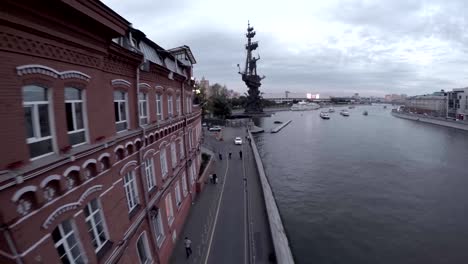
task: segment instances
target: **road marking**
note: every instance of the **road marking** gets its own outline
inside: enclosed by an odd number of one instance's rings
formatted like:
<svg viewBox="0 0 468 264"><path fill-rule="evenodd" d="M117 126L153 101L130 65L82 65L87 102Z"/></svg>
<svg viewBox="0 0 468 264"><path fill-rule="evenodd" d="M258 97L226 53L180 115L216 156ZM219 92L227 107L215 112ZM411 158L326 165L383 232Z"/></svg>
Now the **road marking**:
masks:
<svg viewBox="0 0 468 264"><path fill-rule="evenodd" d="M219 212L220 206L222 199L225 185L227 181L227 175L229 167L229 159L227 159L227 164L225 173L224 178L223 184L217 207L215 218L213 223L214 225L211 233L210 240L209 239L207 254L204 262L205 264L208 263L209 256L210 254L211 246L213 238L217 224L217 220Z"/></svg>
<svg viewBox="0 0 468 264"><path fill-rule="evenodd" d="M244 189L243 187L244 193L243 197L244 199L244 263L249 263L248 260L248 232L247 228L248 220L247 203L248 201L246 195L247 197L247 180L245 172L244 158L242 159L243 175L243 183ZM244 154L244 149L242 144L241 149L241 150Z"/></svg>

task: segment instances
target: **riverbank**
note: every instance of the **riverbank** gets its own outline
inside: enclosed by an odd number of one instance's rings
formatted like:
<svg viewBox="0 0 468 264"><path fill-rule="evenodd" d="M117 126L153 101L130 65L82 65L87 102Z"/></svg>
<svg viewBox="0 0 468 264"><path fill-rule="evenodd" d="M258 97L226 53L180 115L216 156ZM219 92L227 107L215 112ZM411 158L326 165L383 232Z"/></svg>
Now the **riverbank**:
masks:
<svg viewBox="0 0 468 264"><path fill-rule="evenodd" d="M391 113L393 116L405 119L422 122L427 123L454 128L463 130L468 131L468 123L463 123L460 121L454 121L441 118L429 117L421 115L413 114L408 114L400 112L392 111Z"/></svg>

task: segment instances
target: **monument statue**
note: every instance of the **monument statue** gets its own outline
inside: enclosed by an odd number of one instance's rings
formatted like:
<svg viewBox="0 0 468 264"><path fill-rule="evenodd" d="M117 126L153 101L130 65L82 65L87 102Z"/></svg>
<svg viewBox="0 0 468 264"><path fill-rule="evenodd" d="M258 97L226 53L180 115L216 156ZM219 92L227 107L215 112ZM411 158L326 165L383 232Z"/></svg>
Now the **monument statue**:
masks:
<svg viewBox="0 0 468 264"><path fill-rule="evenodd" d="M247 54L244 71L242 72L238 63L239 72L242 76L242 80L244 81L248 88L248 92L247 101L245 107L245 114L263 114L263 108L261 104L261 98L259 88L261 85L261 80L265 78L265 76L260 77L257 73L257 61L261 59L259 54L257 58L253 56L252 51L256 50L258 46L258 42L253 42L252 40L256 33L249 23L248 24L246 36L248 40L246 46Z"/></svg>

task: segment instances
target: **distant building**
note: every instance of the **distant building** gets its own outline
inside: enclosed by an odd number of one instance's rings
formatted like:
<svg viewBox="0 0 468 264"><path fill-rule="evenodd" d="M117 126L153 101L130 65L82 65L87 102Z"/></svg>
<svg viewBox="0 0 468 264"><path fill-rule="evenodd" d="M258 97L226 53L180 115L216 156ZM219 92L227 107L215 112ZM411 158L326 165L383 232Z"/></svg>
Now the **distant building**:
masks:
<svg viewBox="0 0 468 264"><path fill-rule="evenodd" d="M413 96L406 99L404 103L404 107L405 111L410 112L421 114L427 114L432 116L441 117L445 117L447 114L447 97L443 95L419 95L417 96Z"/></svg>
<svg viewBox="0 0 468 264"><path fill-rule="evenodd" d="M451 118L455 118L459 120L468 120L468 86L467 88L463 88L453 89L453 91L447 92L447 116Z"/></svg>
<svg viewBox="0 0 468 264"><path fill-rule="evenodd" d="M205 89L205 93L207 97L210 97L212 94L212 92L210 88L209 81L210 80L206 80L204 76L203 76L199 83L200 88L204 88Z"/></svg>

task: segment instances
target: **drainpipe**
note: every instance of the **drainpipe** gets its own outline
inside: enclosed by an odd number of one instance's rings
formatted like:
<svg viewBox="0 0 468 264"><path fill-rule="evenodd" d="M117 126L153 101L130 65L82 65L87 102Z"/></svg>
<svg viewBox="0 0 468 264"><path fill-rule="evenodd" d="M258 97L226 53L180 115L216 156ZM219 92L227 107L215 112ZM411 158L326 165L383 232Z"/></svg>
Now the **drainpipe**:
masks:
<svg viewBox="0 0 468 264"><path fill-rule="evenodd" d="M7 241L9 247L15 258L15 262L18 264L22 264L24 263L18 253L15 245L12 238L11 237L9 229L7 227L3 227L0 229L2 229L4 236Z"/></svg>

